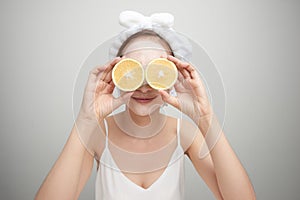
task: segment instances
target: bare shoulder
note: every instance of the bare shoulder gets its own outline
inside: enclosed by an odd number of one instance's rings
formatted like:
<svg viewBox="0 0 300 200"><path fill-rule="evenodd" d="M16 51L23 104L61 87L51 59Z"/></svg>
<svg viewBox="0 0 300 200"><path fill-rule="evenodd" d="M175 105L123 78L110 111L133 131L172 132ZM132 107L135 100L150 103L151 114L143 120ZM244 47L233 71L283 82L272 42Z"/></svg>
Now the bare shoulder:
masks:
<svg viewBox="0 0 300 200"><path fill-rule="evenodd" d="M197 125L190 121L186 119L181 119L180 122L180 131L181 141L181 145L186 155L189 151L196 142L195 140L200 136L202 135L201 132L197 126Z"/></svg>

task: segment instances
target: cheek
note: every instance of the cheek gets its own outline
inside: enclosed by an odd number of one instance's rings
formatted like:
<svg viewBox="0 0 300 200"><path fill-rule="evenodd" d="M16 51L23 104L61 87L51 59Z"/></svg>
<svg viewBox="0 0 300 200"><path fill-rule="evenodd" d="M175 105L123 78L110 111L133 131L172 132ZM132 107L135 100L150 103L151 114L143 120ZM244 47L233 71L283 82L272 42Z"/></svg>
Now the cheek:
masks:
<svg viewBox="0 0 300 200"><path fill-rule="evenodd" d="M161 105L165 102L161 99L163 98L159 95L155 100L154 102L157 104Z"/></svg>

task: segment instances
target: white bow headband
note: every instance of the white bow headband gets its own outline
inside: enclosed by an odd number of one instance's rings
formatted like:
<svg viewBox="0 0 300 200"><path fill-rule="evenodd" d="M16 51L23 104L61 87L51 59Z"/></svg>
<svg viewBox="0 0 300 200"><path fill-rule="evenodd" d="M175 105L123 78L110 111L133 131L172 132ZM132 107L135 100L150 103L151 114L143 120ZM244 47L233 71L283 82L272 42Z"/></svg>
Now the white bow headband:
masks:
<svg viewBox="0 0 300 200"><path fill-rule="evenodd" d="M167 41L171 48L174 55L178 58L183 60L190 61L192 53L192 46L188 39L182 35L177 33L172 27L174 23L174 16L168 13L155 13L148 17L143 15L140 13L133 11L124 11L120 13L119 20L120 25L127 28L119 34L112 43L111 47L109 51L109 58L111 59L117 56L119 50L123 43L131 36L143 30L151 30L156 33L166 41Z"/></svg>
<svg viewBox="0 0 300 200"><path fill-rule="evenodd" d="M174 16L169 13L157 13L153 14L150 16L145 16L140 13L133 11L124 11L120 13L119 19L119 23L126 28L130 28L134 26L140 25L142 24L146 26L151 26L154 24L167 28L171 28L173 26L174 22Z"/></svg>

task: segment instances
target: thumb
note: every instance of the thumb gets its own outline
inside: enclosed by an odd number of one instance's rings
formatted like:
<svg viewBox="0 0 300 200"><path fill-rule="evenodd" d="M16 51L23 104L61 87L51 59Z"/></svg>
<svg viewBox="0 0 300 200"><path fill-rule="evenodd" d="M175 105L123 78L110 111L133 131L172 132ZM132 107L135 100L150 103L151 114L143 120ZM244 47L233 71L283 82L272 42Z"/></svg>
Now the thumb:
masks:
<svg viewBox="0 0 300 200"><path fill-rule="evenodd" d="M128 102L133 93L134 92L127 92L123 94L119 97L114 99L113 102L113 110L116 109L122 105Z"/></svg>
<svg viewBox="0 0 300 200"><path fill-rule="evenodd" d="M177 108L177 109L181 109L179 107L178 99L176 97L172 96L167 92L163 90L160 90L159 93L161 94L162 98L162 100L171 105Z"/></svg>

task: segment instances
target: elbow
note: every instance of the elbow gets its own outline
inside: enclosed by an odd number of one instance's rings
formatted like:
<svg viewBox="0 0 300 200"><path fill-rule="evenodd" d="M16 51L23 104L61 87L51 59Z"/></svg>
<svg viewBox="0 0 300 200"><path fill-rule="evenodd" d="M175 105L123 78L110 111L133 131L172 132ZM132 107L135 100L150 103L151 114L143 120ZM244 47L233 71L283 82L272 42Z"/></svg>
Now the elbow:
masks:
<svg viewBox="0 0 300 200"><path fill-rule="evenodd" d="M246 199L252 200L256 200L256 194L252 184L251 185L251 181L249 184L248 193L249 193L247 198Z"/></svg>
<svg viewBox="0 0 300 200"><path fill-rule="evenodd" d="M250 194L248 199L251 200L256 200L256 194L254 190L252 188L251 194Z"/></svg>
<svg viewBox="0 0 300 200"><path fill-rule="evenodd" d="M256 194L253 188L254 187L249 187L251 188L245 188L238 191L233 192L235 193L226 194L222 194L223 200L256 200Z"/></svg>

